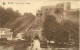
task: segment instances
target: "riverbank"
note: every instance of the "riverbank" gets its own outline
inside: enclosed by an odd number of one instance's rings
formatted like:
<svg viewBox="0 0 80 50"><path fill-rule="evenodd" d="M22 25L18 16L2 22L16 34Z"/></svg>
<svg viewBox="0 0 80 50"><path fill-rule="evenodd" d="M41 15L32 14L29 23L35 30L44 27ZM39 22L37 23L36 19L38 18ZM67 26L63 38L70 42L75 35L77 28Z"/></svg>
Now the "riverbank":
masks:
<svg viewBox="0 0 80 50"><path fill-rule="evenodd" d="M13 40L9 41L0 41L0 46L3 46L4 48L8 48L12 46L14 49L15 50L26 50L26 48L30 45L31 41L29 40L20 40L16 41Z"/></svg>
<svg viewBox="0 0 80 50"><path fill-rule="evenodd" d="M49 47L53 49L51 50L79 50L79 46L77 45L64 45L60 44L62 45L56 44L48 44Z"/></svg>

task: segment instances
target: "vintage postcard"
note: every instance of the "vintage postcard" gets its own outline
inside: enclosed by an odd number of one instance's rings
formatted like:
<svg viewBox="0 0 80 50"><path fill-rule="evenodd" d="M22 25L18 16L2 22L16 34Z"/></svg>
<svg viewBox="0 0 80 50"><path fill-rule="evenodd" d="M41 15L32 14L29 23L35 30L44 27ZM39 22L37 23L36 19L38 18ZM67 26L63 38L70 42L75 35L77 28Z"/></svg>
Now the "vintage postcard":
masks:
<svg viewBox="0 0 80 50"><path fill-rule="evenodd" d="M79 17L80 13L79 15L80 9L80 1L78 0L0 0L0 50L79 50Z"/></svg>

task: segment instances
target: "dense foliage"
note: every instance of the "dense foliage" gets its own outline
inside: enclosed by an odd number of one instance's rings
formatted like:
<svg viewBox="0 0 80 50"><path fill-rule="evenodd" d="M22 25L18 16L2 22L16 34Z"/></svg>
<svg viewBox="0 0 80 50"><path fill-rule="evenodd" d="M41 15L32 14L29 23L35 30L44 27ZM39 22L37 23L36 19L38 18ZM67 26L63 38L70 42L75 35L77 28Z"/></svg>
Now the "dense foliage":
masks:
<svg viewBox="0 0 80 50"><path fill-rule="evenodd" d="M0 29L2 27L3 28L7 28L11 29L12 32L14 32L14 36L16 36L16 34L20 32L24 32L28 27L32 22L33 24L34 19L35 21L35 16L31 13L24 13L23 15L19 13L19 11L18 10L14 11L12 8L8 8L6 9L0 6Z"/></svg>
<svg viewBox="0 0 80 50"><path fill-rule="evenodd" d="M64 43L75 42L73 43L77 44L80 42L78 41L79 37L79 24L77 23L75 23L69 20L65 20L60 23L58 23L55 16L48 15L44 16L46 17L44 22L43 23L43 29L42 34L46 39L50 41L51 40L55 41L55 43L59 43L64 44Z"/></svg>

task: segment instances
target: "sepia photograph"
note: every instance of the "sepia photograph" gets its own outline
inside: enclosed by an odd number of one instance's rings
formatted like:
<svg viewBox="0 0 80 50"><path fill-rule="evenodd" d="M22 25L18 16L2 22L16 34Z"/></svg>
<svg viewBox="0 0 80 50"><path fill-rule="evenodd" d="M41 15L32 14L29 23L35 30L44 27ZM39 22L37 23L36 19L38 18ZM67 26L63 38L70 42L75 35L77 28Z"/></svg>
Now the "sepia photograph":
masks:
<svg viewBox="0 0 80 50"><path fill-rule="evenodd" d="M0 50L79 50L79 23L80 7L80 1L78 0L0 0Z"/></svg>

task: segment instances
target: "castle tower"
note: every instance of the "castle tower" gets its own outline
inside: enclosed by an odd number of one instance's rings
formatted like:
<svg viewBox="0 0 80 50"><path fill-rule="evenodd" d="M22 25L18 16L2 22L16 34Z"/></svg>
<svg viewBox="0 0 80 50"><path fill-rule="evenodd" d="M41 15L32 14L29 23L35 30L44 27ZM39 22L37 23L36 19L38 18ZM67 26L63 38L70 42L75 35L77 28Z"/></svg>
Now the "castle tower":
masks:
<svg viewBox="0 0 80 50"><path fill-rule="evenodd" d="M71 3L69 2L65 2L64 5L64 10L70 10L71 8Z"/></svg>
<svg viewBox="0 0 80 50"><path fill-rule="evenodd" d="M67 18L67 14L66 11L71 9L71 3L69 2L65 2L64 5L64 10L63 15L65 19Z"/></svg>

